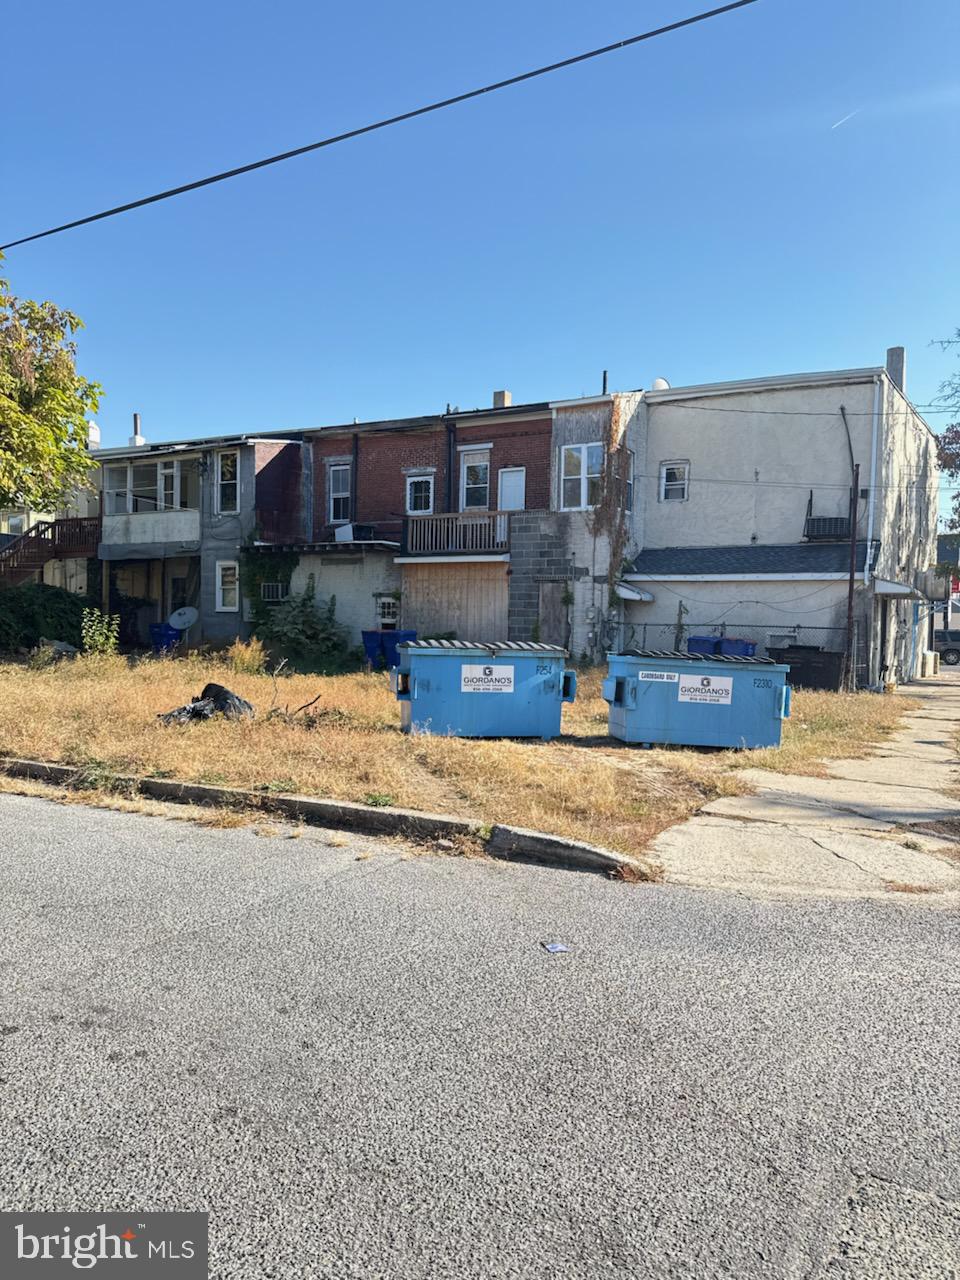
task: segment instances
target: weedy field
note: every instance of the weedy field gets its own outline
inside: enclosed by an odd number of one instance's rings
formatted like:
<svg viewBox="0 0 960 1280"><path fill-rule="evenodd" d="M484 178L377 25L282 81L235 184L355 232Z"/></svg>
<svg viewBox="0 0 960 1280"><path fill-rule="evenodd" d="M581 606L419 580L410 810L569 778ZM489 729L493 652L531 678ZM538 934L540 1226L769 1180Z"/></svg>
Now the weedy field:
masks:
<svg viewBox="0 0 960 1280"><path fill-rule="evenodd" d="M118 772L234 786L271 793L290 792L509 822L637 854L653 836L716 797L742 791L739 770L746 766L805 773L821 772L824 758L864 754L896 726L911 700L901 697L798 692L781 749L742 753L667 749L644 751L606 738L607 705L600 697L600 670L581 673L577 702L564 708L563 738L555 742L483 741L400 734L398 709L384 673L328 676L253 674L212 658L128 660L117 656L87 656L39 670L16 663L0 663L0 754L82 766L90 783ZM180 726L162 726L156 715L189 701L209 680L225 684L256 706L254 721L229 722L219 719ZM312 707L293 718L269 715L270 711L292 711L320 695Z"/></svg>

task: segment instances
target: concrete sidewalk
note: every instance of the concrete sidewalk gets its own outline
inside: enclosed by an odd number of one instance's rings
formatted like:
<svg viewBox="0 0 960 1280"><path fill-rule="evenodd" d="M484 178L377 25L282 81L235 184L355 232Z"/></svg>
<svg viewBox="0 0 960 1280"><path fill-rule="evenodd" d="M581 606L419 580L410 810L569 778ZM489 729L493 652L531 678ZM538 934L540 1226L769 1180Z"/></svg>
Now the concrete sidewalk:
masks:
<svg viewBox="0 0 960 1280"><path fill-rule="evenodd" d="M714 801L694 818L661 834L649 850L674 883L758 892L867 896L909 893L936 905L960 906L960 800L953 793L960 785L960 766L953 736L960 728L960 674L945 674L904 689L921 704L870 758L831 761L825 766L830 776L821 778L780 774L754 768L740 775L754 788L754 794ZM956 840L930 831L932 824L956 823Z"/></svg>

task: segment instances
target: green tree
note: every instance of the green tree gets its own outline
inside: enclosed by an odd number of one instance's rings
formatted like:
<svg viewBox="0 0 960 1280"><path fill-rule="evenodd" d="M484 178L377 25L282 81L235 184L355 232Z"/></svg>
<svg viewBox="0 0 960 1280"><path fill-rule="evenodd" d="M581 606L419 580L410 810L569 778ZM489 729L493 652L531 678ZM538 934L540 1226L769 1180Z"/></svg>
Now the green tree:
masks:
<svg viewBox="0 0 960 1280"><path fill-rule="evenodd" d="M938 436L938 453L941 472L953 481L960 479L960 421L955 420L944 427ZM941 383L938 399L945 407L956 412L960 419L960 372L955 372ZM953 531L960 530L960 489L953 494L949 528ZM960 346L960 329L956 329L953 338L939 340L937 344L944 350Z"/></svg>
<svg viewBox="0 0 960 1280"><path fill-rule="evenodd" d="M0 278L0 507L23 506L42 511L57 508L71 491L85 483L93 463L86 452L88 415L97 410L101 388L77 374L75 332L83 326L79 317L49 301L20 300L10 292L7 281Z"/></svg>

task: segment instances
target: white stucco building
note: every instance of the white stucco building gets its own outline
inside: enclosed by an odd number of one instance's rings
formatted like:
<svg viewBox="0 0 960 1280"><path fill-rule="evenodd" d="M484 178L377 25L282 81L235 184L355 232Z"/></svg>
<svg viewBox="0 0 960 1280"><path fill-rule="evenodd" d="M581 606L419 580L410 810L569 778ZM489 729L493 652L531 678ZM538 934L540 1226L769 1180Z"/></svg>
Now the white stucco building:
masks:
<svg viewBox="0 0 960 1280"><path fill-rule="evenodd" d="M930 629L928 596L936 595L930 570L935 563L938 477L935 435L904 394L904 352L893 347L884 367L770 377L718 384L660 388L646 392L640 491L641 547L623 581L626 591L646 598L624 601L624 641L645 647L670 648L696 634L740 636L756 642L758 654L795 645L834 653L844 649L850 571L850 498L855 464L859 464L856 504L855 596L857 680L863 687L917 676Z"/></svg>

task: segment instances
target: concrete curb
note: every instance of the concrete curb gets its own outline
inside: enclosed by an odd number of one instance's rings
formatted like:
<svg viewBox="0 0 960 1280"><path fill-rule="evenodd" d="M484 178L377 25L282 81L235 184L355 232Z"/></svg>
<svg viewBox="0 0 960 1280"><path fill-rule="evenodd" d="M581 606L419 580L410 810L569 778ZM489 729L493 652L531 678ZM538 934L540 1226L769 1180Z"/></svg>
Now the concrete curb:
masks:
<svg viewBox="0 0 960 1280"><path fill-rule="evenodd" d="M645 881L656 879L645 862L598 846L572 841L545 833L502 824L487 827L479 821L390 807L381 807L288 794L274 795L232 788L129 775L109 775L114 787L166 802L260 810L311 823L377 835L396 835L428 840L468 837L482 841L486 852L500 859L524 860ZM0 772L16 777L69 786L83 778L82 768L14 758L0 758Z"/></svg>

